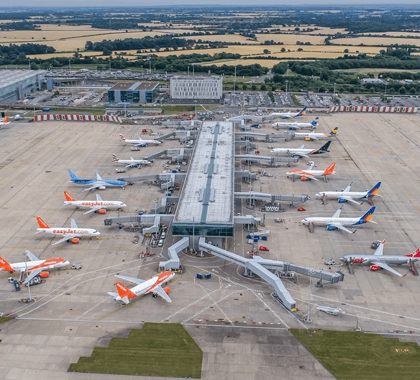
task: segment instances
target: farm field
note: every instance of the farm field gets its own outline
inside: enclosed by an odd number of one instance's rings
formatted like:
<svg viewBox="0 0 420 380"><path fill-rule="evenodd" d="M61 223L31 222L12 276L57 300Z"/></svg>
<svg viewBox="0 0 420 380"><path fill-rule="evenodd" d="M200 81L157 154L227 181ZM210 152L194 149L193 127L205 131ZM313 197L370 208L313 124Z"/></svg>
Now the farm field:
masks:
<svg viewBox="0 0 420 380"><path fill-rule="evenodd" d="M413 45L420 46L420 39L411 38L407 38L401 39L402 38L384 37L357 37L353 38L343 38L330 40L332 44L347 45L358 45L362 44L371 46L380 45L386 46L394 44L408 44Z"/></svg>
<svg viewBox="0 0 420 380"><path fill-rule="evenodd" d="M261 42L273 40L275 43L281 42L285 44L296 44L297 41L304 42L302 43L308 42L314 45L323 45L325 40L325 36L316 36L304 34L256 34L258 41Z"/></svg>
<svg viewBox="0 0 420 380"><path fill-rule="evenodd" d="M205 34L201 35L191 36L181 37L187 39L192 39L196 40L201 39L202 41L227 42L233 43L252 44L257 44L260 42L258 41L254 41L245 36L229 34L225 35L206 35Z"/></svg>
<svg viewBox="0 0 420 380"><path fill-rule="evenodd" d="M417 38L420 37L420 33L416 32L405 32L399 31L401 32L396 32L370 33L365 33L362 35L369 35L367 34L374 36L382 36L384 35L392 37L415 37Z"/></svg>

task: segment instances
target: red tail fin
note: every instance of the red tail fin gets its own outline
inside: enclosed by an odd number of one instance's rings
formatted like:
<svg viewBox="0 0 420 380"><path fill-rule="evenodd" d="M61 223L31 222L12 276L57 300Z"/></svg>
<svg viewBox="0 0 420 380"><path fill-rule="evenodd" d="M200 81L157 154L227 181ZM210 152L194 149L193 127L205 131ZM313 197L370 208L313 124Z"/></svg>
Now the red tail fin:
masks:
<svg viewBox="0 0 420 380"><path fill-rule="evenodd" d="M1 257L0 258L0 268L6 271L13 272L15 271L6 260Z"/></svg>
<svg viewBox="0 0 420 380"><path fill-rule="evenodd" d="M325 176L331 174L334 170L336 163L334 162L328 166L325 170L323 174Z"/></svg>
<svg viewBox="0 0 420 380"><path fill-rule="evenodd" d="M132 298L136 297L136 294L134 293L124 285L120 282L118 282L116 283L117 291L118 293L122 300L123 297Z"/></svg>
<svg viewBox="0 0 420 380"><path fill-rule="evenodd" d="M3 121L4 123L8 123L9 121L9 120L8 116L6 116Z"/></svg>
<svg viewBox="0 0 420 380"><path fill-rule="evenodd" d="M126 140L124 137L124 135L120 134L120 139L122 140Z"/></svg>
<svg viewBox="0 0 420 380"><path fill-rule="evenodd" d="M76 201L76 199L75 199L66 191L64 191L64 195L67 201Z"/></svg>
<svg viewBox="0 0 420 380"><path fill-rule="evenodd" d="M420 257L420 247L418 248L417 248L415 252L410 254L404 255L407 257Z"/></svg>
<svg viewBox="0 0 420 380"><path fill-rule="evenodd" d="M48 226L49 225L45 223L42 218L38 217L36 217L37 220L40 228L51 228Z"/></svg>

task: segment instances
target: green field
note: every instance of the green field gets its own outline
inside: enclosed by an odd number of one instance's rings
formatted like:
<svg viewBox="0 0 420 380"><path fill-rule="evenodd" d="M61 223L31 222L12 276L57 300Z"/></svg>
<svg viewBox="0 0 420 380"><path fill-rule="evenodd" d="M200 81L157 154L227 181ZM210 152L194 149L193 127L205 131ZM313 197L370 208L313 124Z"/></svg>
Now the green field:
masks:
<svg viewBox="0 0 420 380"><path fill-rule="evenodd" d="M176 324L145 323L142 329L132 329L128 338L112 338L109 347L95 347L91 357L81 357L78 362L70 365L69 372L81 372L132 375L144 375L168 377L186 377L201 378L202 356L201 350L182 325Z"/></svg>
<svg viewBox="0 0 420 380"><path fill-rule="evenodd" d="M0 324L4 323L13 319L15 318L11 317L0 317Z"/></svg>
<svg viewBox="0 0 420 380"><path fill-rule="evenodd" d="M418 344L402 342L396 339L384 338L380 335L349 331L313 331L291 329L291 333L339 380L412 380L419 379L420 367L420 348Z"/></svg>

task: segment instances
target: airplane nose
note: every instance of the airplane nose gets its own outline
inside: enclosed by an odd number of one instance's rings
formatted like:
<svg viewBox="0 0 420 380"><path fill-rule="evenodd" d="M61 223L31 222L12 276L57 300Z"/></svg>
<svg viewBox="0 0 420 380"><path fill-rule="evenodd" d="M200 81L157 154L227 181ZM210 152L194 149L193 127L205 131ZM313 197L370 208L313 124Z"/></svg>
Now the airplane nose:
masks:
<svg viewBox="0 0 420 380"><path fill-rule="evenodd" d="M309 222L305 219L304 218L301 222L301 223L306 224Z"/></svg>
<svg viewBox="0 0 420 380"><path fill-rule="evenodd" d="M126 207L126 204L123 204L119 207Z"/></svg>
<svg viewBox="0 0 420 380"><path fill-rule="evenodd" d="M344 262L344 263L348 261L347 260L344 256L340 258L339 257L339 261Z"/></svg>

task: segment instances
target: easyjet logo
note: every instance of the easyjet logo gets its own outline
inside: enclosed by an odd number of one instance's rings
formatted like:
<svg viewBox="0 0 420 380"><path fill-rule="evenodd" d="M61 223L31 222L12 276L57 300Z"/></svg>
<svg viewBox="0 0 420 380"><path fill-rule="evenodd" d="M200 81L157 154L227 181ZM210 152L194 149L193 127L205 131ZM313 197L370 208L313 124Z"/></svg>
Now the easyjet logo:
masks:
<svg viewBox="0 0 420 380"><path fill-rule="evenodd" d="M55 229L51 232L58 234L87 234L90 232L87 230L74 230L70 229L66 230L61 230Z"/></svg>
<svg viewBox="0 0 420 380"><path fill-rule="evenodd" d="M107 206L112 205L112 202L102 202L92 201L89 201L85 202L81 202L82 206Z"/></svg>

